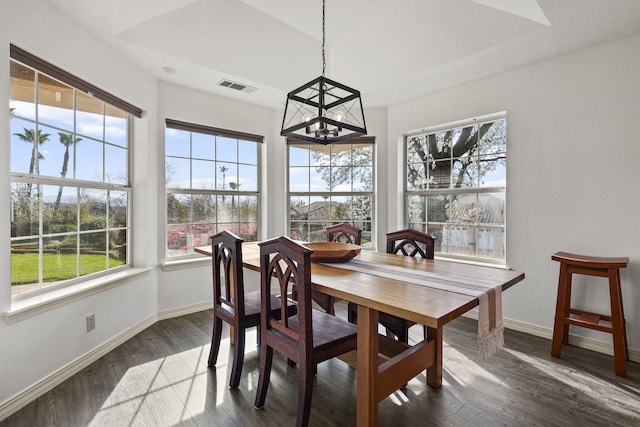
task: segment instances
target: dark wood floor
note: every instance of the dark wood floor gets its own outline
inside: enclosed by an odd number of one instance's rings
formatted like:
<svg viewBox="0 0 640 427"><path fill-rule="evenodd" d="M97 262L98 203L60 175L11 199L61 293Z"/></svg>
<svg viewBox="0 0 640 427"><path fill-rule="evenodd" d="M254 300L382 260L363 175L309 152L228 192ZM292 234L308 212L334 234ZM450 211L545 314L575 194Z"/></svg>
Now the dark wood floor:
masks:
<svg viewBox="0 0 640 427"><path fill-rule="evenodd" d="M258 377L258 354L254 346L256 332L250 332L242 379L239 390L228 390L229 340L224 338L216 369L208 369L206 365L209 350L211 326L211 310L159 322L152 326L2 422L0 426L288 426L294 424L297 395L297 369L288 367L284 358L276 356L269 391L264 409L256 410L253 405ZM410 381L405 390L397 391L379 405L380 426L640 426L640 365L629 363L629 379L614 376L612 357L573 347L563 348L563 359L550 358L550 341L513 331L506 331L506 348L488 362L477 362L476 321L462 318L451 323L445 330L443 387L437 390L426 387L424 373ZM314 391L310 426L355 426L356 371L338 359L320 364ZM421 334L421 328L413 327L412 332L417 339Z"/></svg>

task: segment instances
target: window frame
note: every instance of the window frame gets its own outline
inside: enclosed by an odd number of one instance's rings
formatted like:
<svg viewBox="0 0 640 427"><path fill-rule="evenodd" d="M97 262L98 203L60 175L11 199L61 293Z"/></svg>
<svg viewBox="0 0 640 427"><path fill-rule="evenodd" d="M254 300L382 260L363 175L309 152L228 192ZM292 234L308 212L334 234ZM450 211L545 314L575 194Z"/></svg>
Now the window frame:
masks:
<svg viewBox="0 0 640 427"><path fill-rule="evenodd" d="M163 252L165 263L169 263L202 258L193 249L197 244L190 248L184 253L170 256L169 241L169 217L167 200L169 195L208 195L217 198L221 196L242 196L255 197L256 203L256 240L259 238L262 226L261 215L262 193L262 155L264 136L250 133L220 128L196 123L181 121L165 117L165 130L163 150L164 179L164 215ZM167 182L167 157L187 159L191 162L199 158L194 158L190 149L189 157L166 155L167 139L167 129L172 129L189 132L191 143L193 133L248 142L256 143L256 190L237 190L203 189L168 187ZM235 164L238 168L243 165L254 166L253 164L242 162L238 157L234 163L225 159L221 162ZM215 225L232 223L218 222L216 217L210 223ZM217 154L207 161L218 163ZM191 214L189 223L182 223L190 226L194 224L193 218ZM238 226L245 223L238 218L234 223ZM203 245L209 244L207 236L207 242L199 242ZM214 175L214 178L217 174L217 163ZM211 231L208 235L215 234ZM192 178L190 170L190 179Z"/></svg>
<svg viewBox="0 0 640 427"><path fill-rule="evenodd" d="M133 116L140 117L142 110L79 78L11 44L9 62L34 71L34 109L39 106L40 78L58 81L70 89L73 94L71 111L74 118L71 132L66 128L62 128L41 118L37 111L33 117L11 113L11 117L33 126L33 132L38 134L42 128L64 132L75 137L102 144L103 156L103 173L101 181L77 179L75 175L75 160L71 164L71 177L60 177L44 174L40 175L38 169L33 173L16 171L10 166L9 170L11 191L13 193L15 185L23 184L37 186L37 196L29 203L37 202L37 231L33 230L30 235L11 236L11 252L15 242L38 241L38 275L37 288L14 294L11 298L12 302L22 301L100 278L131 268L133 245L132 240L132 210L133 190L131 186L132 157L131 152L133 129ZM107 122L102 122L102 138L84 135L78 128L78 121L76 117L79 111L77 96L88 96L100 100L103 118L108 116L108 110L114 108L122 112L126 131L123 146L109 139L106 134ZM81 246L82 236L91 233L105 233L106 244L113 232L124 232L126 249L124 264L109 268L109 250L105 246L105 266L103 270L82 274L81 256L83 252ZM48 284L44 268L45 240L76 235L76 277ZM76 227L72 230L53 232L47 229L45 233L46 209L42 188L45 186L64 188L76 193ZM103 227L92 229L82 229L82 206L81 197L83 190L91 192L96 191L105 192L105 212ZM109 158L106 148L111 146L125 150L125 177L123 182L110 182L106 177L105 163ZM110 225L110 194L113 190L125 195L126 202L125 225ZM15 220L13 194L11 200L11 224ZM75 144L73 153L75 158Z"/></svg>
<svg viewBox="0 0 640 427"><path fill-rule="evenodd" d="M410 196L455 195L478 195L494 193L502 194L503 200L503 222L489 225L477 221L467 224L476 228L485 227L501 227L503 231L503 242L504 254L503 258L495 258L457 254L446 252L436 251L435 255L440 258L444 258L453 261L467 262L500 266L506 266L507 254L507 190L508 182L506 170L508 161L508 137L506 132L507 122L507 111L502 111L473 118L456 121L428 127L403 134L403 208L403 224L410 229L412 224L417 224L409 218L410 210ZM408 142L411 138L421 135L428 135L452 129L462 128L472 125L480 125L484 123L497 122L503 119L505 123L505 136L504 163L505 173L503 186L471 187L462 187L456 188L451 186L444 188L408 189ZM425 206L425 221L419 223L423 226L415 229L431 234L428 227L429 221L429 212ZM441 242L436 241L436 247ZM452 162L455 157L451 156Z"/></svg>
<svg viewBox="0 0 640 427"><path fill-rule="evenodd" d="M372 136L364 136L335 143L325 146L354 145L366 144L371 146L372 154L371 164L372 170L371 191L333 191L329 190L323 191L291 191L290 182L291 167L297 167L291 165L290 152L289 148L291 145L312 146L319 144L294 138L287 138L286 169L286 195L285 195L287 218L287 235L291 237L291 227L292 219L290 214L292 197L307 197L311 198L318 197L356 197L360 196L369 197L371 201L371 217L369 221L370 225L370 230L363 230L363 248L372 249L376 248L376 219L375 215L376 209L376 142L376 138ZM351 217L348 220L342 219L323 221L300 221L309 224L328 223L325 225L335 225L344 222L353 222L357 228L359 220ZM368 234L369 242L364 243ZM313 166L309 164L308 168L311 169ZM324 236L322 240L327 240Z"/></svg>

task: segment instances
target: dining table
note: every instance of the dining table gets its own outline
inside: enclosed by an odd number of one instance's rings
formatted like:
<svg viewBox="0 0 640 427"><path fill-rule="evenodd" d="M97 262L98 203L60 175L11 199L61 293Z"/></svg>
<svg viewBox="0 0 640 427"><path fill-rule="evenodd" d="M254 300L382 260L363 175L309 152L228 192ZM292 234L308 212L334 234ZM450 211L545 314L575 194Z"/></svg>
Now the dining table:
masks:
<svg viewBox="0 0 640 427"><path fill-rule="evenodd" d="M503 268L438 259L427 259L391 254L364 249L352 260L342 263L312 263L311 278L313 289L353 303L357 304L357 349L355 354L341 358L357 368L357 426L374 426L378 424L378 404L413 378L426 370L426 381L429 386L439 388L442 384L444 326L479 305L479 297L453 291L440 284L471 283L500 287L503 291L524 279L524 273ZM412 345L404 344L379 333L378 320L380 312L391 314L425 326L424 340ZM260 272L260 250L257 242L244 242L243 247L243 267ZM370 269L350 269L351 265L357 262L389 268L393 271L413 271L421 275L418 280L408 280L401 274L381 275ZM194 248L196 252L211 256L211 245Z"/></svg>

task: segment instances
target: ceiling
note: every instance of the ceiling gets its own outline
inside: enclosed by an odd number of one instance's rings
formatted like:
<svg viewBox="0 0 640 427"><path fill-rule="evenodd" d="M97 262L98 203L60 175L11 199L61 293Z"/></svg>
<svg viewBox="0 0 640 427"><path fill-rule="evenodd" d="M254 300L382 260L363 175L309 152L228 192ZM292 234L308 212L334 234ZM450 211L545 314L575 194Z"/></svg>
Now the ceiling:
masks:
<svg viewBox="0 0 640 427"><path fill-rule="evenodd" d="M640 32L640 0L326 0L326 76L361 91L364 107L386 106L548 58ZM282 108L288 92L319 76L322 71L322 1L316 0L47 0L75 21L100 37L149 73L165 81L273 108ZM217 84L224 79L255 87L252 93L240 92ZM177 70L173 75L163 71L164 66Z"/></svg>

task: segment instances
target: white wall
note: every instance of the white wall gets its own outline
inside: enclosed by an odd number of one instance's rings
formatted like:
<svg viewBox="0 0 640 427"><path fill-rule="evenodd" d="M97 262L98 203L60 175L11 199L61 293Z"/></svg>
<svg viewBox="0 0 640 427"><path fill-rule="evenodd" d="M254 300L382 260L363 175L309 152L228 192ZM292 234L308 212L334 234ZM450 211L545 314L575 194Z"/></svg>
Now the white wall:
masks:
<svg viewBox="0 0 640 427"><path fill-rule="evenodd" d="M640 115L640 78L640 37L636 36L544 62L389 107L389 138L390 144L406 131L505 110L508 122L507 261L512 268L526 273L526 280L504 294L504 313L507 318L552 329L554 314L559 264L549 259L554 252L563 251L600 256L629 256L631 266L621 271L629 346L640 350L640 227L639 223L640 201L637 186L640 181L638 126ZM609 313L607 288L603 279L579 277L576 283L588 283L594 286L575 286L574 305L604 313ZM400 185L399 174L388 181L389 206L402 206L401 195L396 190ZM610 343L610 335L576 327L575 333ZM398 209L390 209L389 227L393 228L403 224ZM390 149L388 163L391 171L399 160L398 150Z"/></svg>
<svg viewBox="0 0 640 427"><path fill-rule="evenodd" d="M134 204L138 206L156 206L157 181L156 146L146 141L157 141L156 82L119 54L44 1L25 0L3 5L0 17L0 64L0 99L7 100L9 96L9 44L12 43L102 88L143 109L145 113L144 117L135 121L133 155L135 160L133 180L139 190L134 195ZM0 405L4 402L126 330L154 316L157 311L156 271L141 278L34 316L8 324L4 317L0 318ZM132 255L136 266L145 267L158 265L155 254L157 221L154 209L134 211L136 227L133 238L138 242L147 242L138 246ZM10 231L9 210L5 202L0 212L0 314L10 309ZM0 201L9 200L9 115L4 107L0 117ZM96 314L96 329L89 334L85 329L85 315ZM155 249L149 254L148 247Z"/></svg>

